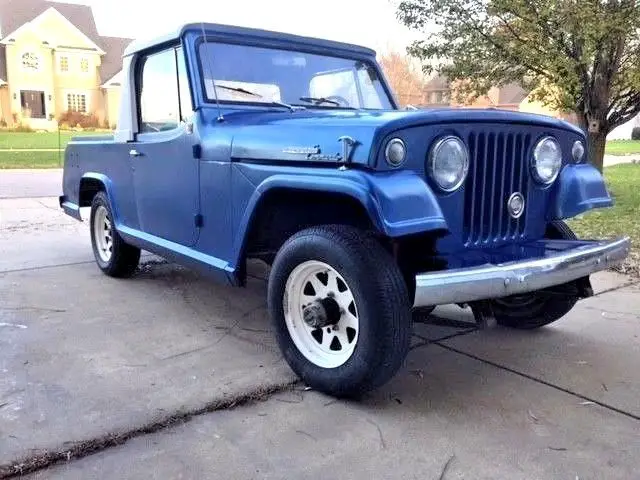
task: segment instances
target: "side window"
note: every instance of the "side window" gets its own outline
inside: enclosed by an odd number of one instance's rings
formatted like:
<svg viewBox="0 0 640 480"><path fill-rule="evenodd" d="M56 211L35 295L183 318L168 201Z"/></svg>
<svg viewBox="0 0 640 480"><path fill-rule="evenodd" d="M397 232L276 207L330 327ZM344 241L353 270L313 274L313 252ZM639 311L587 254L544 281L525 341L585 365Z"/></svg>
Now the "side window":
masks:
<svg viewBox="0 0 640 480"><path fill-rule="evenodd" d="M176 50L176 55L178 79L180 114L180 119L183 121L188 121L192 114L191 96L186 67L186 62L182 48L178 47Z"/></svg>
<svg viewBox="0 0 640 480"><path fill-rule="evenodd" d="M176 57L175 48L147 56L142 61L142 67L139 78L140 83L139 88L140 132L157 132L174 129L179 125L180 117L178 77L176 67Z"/></svg>

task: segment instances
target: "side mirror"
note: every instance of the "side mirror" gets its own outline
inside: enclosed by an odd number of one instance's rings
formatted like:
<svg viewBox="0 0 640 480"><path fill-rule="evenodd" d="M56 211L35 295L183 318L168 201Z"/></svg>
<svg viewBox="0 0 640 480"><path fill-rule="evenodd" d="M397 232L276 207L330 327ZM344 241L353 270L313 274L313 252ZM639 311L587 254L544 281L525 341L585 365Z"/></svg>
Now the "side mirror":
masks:
<svg viewBox="0 0 640 480"><path fill-rule="evenodd" d="M412 111L419 110L418 108L412 105L406 105L405 108L405 110L410 110Z"/></svg>

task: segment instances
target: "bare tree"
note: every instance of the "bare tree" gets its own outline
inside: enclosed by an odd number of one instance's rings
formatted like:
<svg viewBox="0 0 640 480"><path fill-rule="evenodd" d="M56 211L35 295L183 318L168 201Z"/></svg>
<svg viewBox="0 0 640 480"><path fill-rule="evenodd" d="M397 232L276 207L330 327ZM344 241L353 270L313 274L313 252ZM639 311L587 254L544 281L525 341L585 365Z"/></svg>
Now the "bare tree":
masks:
<svg viewBox="0 0 640 480"><path fill-rule="evenodd" d="M411 57L395 52L388 52L380 57L379 61L392 87L401 106L403 107L410 104L421 104L426 103L427 99L425 89L427 85L427 81L420 68L413 65Z"/></svg>

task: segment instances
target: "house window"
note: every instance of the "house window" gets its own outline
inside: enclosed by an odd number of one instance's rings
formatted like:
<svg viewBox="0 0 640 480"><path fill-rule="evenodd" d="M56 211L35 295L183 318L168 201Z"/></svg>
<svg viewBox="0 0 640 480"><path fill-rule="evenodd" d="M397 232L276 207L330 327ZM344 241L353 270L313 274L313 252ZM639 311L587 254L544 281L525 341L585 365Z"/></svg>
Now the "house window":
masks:
<svg viewBox="0 0 640 480"><path fill-rule="evenodd" d="M89 63L88 59L84 58L83 57L80 61L80 69L82 73L88 73L89 71Z"/></svg>
<svg viewBox="0 0 640 480"><path fill-rule="evenodd" d="M39 59L38 55L32 52L27 52L22 55L21 61L22 59L22 66L24 70L37 71L39 68Z"/></svg>
<svg viewBox="0 0 640 480"><path fill-rule="evenodd" d="M60 71L63 72L68 72L69 70L69 58L66 56L61 56L59 60Z"/></svg>
<svg viewBox="0 0 640 480"><path fill-rule="evenodd" d="M86 94L73 94L69 93L67 96L67 111L74 111L82 113L87 113Z"/></svg>

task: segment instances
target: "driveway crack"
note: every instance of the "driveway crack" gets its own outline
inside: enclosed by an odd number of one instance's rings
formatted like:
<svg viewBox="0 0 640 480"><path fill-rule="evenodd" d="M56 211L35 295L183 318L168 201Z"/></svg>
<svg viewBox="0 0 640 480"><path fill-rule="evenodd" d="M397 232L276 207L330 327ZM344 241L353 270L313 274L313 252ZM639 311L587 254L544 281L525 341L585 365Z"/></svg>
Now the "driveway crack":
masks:
<svg viewBox="0 0 640 480"><path fill-rule="evenodd" d="M12 478L48 468L56 464L79 459L124 444L134 438L155 433L165 429L189 422L193 417L224 410L229 410L265 401L276 394L292 390L301 382L297 380L263 387L232 397L219 399L209 403L202 407L187 411L180 411L168 414L152 422L124 432L110 432L96 438L75 442L62 442L60 447L40 451L34 454L7 464L0 464L0 479Z"/></svg>
<svg viewBox="0 0 640 480"><path fill-rule="evenodd" d="M444 349L464 356L494 367L546 386L578 398L586 402L597 405L608 410L635 420L640 421L640 416L626 411L614 406L571 390L567 388L559 386L545 380L486 359L451 346L443 344L438 341L431 342Z"/></svg>

